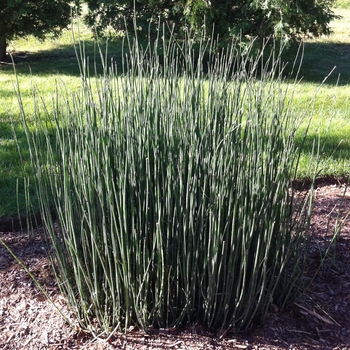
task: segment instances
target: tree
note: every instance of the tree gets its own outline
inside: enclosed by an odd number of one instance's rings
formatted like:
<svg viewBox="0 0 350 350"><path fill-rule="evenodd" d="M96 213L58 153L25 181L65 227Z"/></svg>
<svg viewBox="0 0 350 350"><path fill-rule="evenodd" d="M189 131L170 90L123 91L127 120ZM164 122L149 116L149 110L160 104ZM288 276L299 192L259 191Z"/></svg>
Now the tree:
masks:
<svg viewBox="0 0 350 350"><path fill-rule="evenodd" d="M110 27L116 32L122 32L126 30L134 31L134 19L136 19L138 29L147 32L151 26L152 22L157 27L159 17L163 21L173 22L176 21L178 23L183 15L183 0L176 2L172 0L106 0L102 2L98 0L87 0L89 11L85 18L87 24L99 35L103 35L106 29Z"/></svg>
<svg viewBox="0 0 350 350"><path fill-rule="evenodd" d="M239 35L245 37L257 37L264 38L274 35L287 40L299 38L304 35L317 36L330 33L329 22L337 17L331 10L334 0L245 0L153 0L149 1L141 0L107 0L103 2L96 0L87 0L90 11L87 17L87 23L100 33L109 25L116 31L125 29L125 22L128 29L132 29L134 14L136 18L138 30L148 29L152 17L157 24L158 19L175 25L177 33L187 27L194 31L202 32L204 26L208 34L213 32L223 39L232 36Z"/></svg>
<svg viewBox="0 0 350 350"><path fill-rule="evenodd" d="M63 29L67 27L71 20L71 0L38 0L34 1L20 0L1 0L0 15L0 61L5 60L8 41L21 36L33 35L39 38L43 38L48 34L57 35Z"/></svg>

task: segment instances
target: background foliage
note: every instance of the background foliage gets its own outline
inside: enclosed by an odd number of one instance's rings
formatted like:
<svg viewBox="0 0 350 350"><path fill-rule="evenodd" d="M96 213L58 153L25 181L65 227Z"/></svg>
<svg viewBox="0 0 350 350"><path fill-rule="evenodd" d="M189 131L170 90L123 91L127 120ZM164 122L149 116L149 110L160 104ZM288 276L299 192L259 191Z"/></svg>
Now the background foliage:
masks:
<svg viewBox="0 0 350 350"><path fill-rule="evenodd" d="M170 0L107 0L103 2L96 0L87 0L86 22L98 35L110 33L116 36L127 29L133 31L135 19L139 31L146 37L151 33L155 33L158 23L166 22L175 33L183 37L183 32L189 30L200 35L204 28L208 34L218 35L222 39L234 36L267 38L270 34L287 40L306 35L318 36L329 33L329 22L336 17L331 9L335 0L294 0L290 2L279 0L230 1L220 0L180 0L175 2ZM53 35L60 33L63 28L67 27L71 20L71 10L74 5L80 12L81 1L60 0L56 1L43 0L32 2L20 0L10 1L6 0L0 10L0 60L5 60L7 42L15 37L31 35L41 38L48 34Z"/></svg>
<svg viewBox="0 0 350 350"><path fill-rule="evenodd" d="M26 1L20 0L2 0L0 11L0 60L3 60L5 57L7 42L16 37L21 37L29 35L33 35L41 39L46 35L57 35L62 29L67 27L71 22L71 0L58 0L56 1L48 0Z"/></svg>
<svg viewBox="0 0 350 350"><path fill-rule="evenodd" d="M328 23L336 17L331 9L335 0L295 0L286 2L282 0L227 1L223 0L196 0L162 1L158 0L150 1L139 0L135 2L128 0L117 1L113 0L102 2L94 0L88 0L89 11L86 22L100 33L104 31L108 26L116 31L125 30L124 16L128 29L133 29L133 17L136 13L138 29L148 34L148 29L159 22L168 22L170 27L174 26L175 32L179 34L186 28L196 32L201 33L204 27L209 35L213 31L214 36L218 35L222 38L226 38L231 35L238 35L265 38L271 35L275 35L287 39L295 38L305 35L317 36L329 33Z"/></svg>

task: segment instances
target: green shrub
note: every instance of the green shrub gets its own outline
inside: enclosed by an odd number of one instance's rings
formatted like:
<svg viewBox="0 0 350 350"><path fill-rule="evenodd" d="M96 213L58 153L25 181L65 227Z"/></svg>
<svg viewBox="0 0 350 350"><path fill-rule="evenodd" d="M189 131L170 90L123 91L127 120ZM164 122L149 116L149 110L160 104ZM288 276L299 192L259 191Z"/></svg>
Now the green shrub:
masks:
<svg viewBox="0 0 350 350"><path fill-rule="evenodd" d="M209 34L213 36L219 36L221 39L240 35L246 38L257 37L264 39L273 35L285 40L300 39L306 36L319 36L330 32L329 23L338 17L331 10L336 0L301 0L295 1L273 0L233 0L229 1L217 0L206 1L200 0L156 1L140 0L135 1L115 0L106 0L102 2L94 0L86 0L89 10L85 18L86 23L100 34L112 33L119 34L127 28L133 32L135 17L137 21L137 28L140 35L146 36L151 32L156 31L158 22L167 23L177 35L181 36L185 30L189 28L200 36L204 26Z"/></svg>
<svg viewBox="0 0 350 350"><path fill-rule="evenodd" d="M300 280L306 248L303 234L308 218L307 204L297 205L289 184L296 170L300 153L294 144L294 134L302 117L294 114L287 96L287 89L294 87L283 84L280 61L276 49L263 59L264 49L254 60L247 47L243 53L239 41L216 54L213 40L202 41L198 54L194 54L191 38L179 43L170 38L166 41L151 43L143 49L136 40L127 44L122 67L104 64L104 76L91 78L87 69L87 58L81 57L82 90L71 97L62 86L58 87L54 111L43 123L38 116L36 129L33 133L26 127L25 109L21 108L36 178L36 184L46 231L53 246L52 260L60 287L83 328L107 337L114 329L126 329L133 323L146 330L149 326L170 327L197 321L212 329L246 329L254 322L262 322L271 304L284 305ZM207 57L207 74L203 72L202 57ZM52 209L56 213L57 221L52 218ZM162 49L162 60L156 53Z"/></svg>

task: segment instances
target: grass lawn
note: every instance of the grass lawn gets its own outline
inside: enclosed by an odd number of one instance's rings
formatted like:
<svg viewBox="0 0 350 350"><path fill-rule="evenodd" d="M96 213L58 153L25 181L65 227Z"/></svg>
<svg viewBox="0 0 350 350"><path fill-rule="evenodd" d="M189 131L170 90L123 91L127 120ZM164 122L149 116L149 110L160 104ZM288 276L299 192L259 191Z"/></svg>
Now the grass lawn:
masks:
<svg viewBox="0 0 350 350"><path fill-rule="evenodd" d="M21 92L21 96L28 120L34 113L33 90L45 100L49 106L54 95L57 84L63 83L69 92L75 91L81 87L81 80L74 47L74 40L71 30L66 30L60 38L43 41L39 41L32 37L11 42L8 49L13 53L16 64L17 77ZM0 216L11 215L18 213L18 202L20 211L25 210L25 202L24 179L29 173L30 167L25 165L29 158L29 153L22 150L21 158L18 152L13 130L16 130L17 140L21 146L27 144L19 112L18 100L15 92L16 78L11 64L0 64L0 190ZM97 51L89 31L80 30L79 36L84 42L84 48L93 61ZM121 56L118 44L111 44L108 51L115 56ZM33 190L29 195L35 207L37 202L33 185Z"/></svg>
<svg viewBox="0 0 350 350"><path fill-rule="evenodd" d="M295 96L295 106L301 110L306 110L318 87L325 77L334 69L332 73L318 92L312 111L312 120L307 139L303 147L304 152L299 169L298 177L307 177L310 163L313 146L319 139L320 145L320 177L341 177L348 176L350 171L350 67L348 63L350 54L350 9L336 9L335 12L343 18L332 23L333 34L329 37L323 37L305 41L303 64L300 73L302 80L297 89ZM299 143L305 129L301 126L300 133L296 138Z"/></svg>
<svg viewBox="0 0 350 350"><path fill-rule="evenodd" d="M303 64L300 73L302 79L296 90L293 105L297 113L306 111L312 120L307 139L302 143L302 136L306 126L302 125L296 139L299 144L303 144L303 153L298 173L299 178L309 177L310 169L316 161L312 153L319 140L319 152L321 157L319 177L343 177L350 174L350 67L348 63L350 54L350 9L342 8L335 11L343 17L331 24L335 34L329 37L323 37L305 42ZM71 30L67 30L59 39L53 39L40 42L32 38L18 40L11 43L9 48L15 55L18 80L27 117L33 115L34 108L32 96L33 88L49 103L54 94L57 83L63 82L69 91L76 91L80 86L80 76L75 54ZM14 92L15 76L11 65L0 65L0 217L17 213L17 192L21 212L25 207L23 178L30 173L30 167L26 166L29 156L25 151L19 156L12 129L16 131L19 144L25 145L26 141L21 124L17 99ZM85 41L86 50L93 59L95 48L89 32L83 28L79 34ZM109 52L118 59L121 55L121 44L117 43L110 46ZM319 90L312 111L310 105L320 84L334 67L334 71ZM292 48L286 55L286 60L291 60L295 53ZM35 195L34 191L30 195L35 206Z"/></svg>

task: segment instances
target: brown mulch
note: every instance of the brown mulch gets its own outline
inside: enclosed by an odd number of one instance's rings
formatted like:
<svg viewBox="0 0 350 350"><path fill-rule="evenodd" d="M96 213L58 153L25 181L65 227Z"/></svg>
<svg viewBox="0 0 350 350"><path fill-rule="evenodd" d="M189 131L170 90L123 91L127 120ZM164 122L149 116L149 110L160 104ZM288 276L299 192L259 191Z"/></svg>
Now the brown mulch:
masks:
<svg viewBox="0 0 350 350"><path fill-rule="evenodd" d="M329 252L319 273L306 293L281 311L275 307L271 309L263 327L254 329L246 334L210 334L197 325L193 325L187 329L177 330L156 330L152 335L131 329L125 334L114 334L106 343L81 332L73 316L69 311L52 275L40 235L29 236L18 232L1 232L0 237L24 263L32 273L45 288L51 299L70 322L71 326L67 323L54 306L43 294L22 266L17 263L0 243L0 350L21 349L151 349L301 349L350 349L350 221L346 217L350 210L350 189L344 194L344 185L324 185L316 188L314 212L311 228L313 236L307 278L312 278L329 245L337 218L345 221L335 244ZM342 209L338 209L342 201Z"/></svg>

